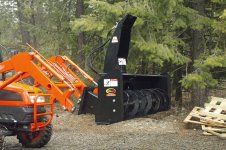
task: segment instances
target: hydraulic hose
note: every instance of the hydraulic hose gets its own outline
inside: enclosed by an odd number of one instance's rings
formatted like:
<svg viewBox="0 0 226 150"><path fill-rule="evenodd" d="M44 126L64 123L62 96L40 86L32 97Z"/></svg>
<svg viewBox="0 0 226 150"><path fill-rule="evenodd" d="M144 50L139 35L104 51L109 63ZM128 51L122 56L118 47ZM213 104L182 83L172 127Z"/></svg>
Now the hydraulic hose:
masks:
<svg viewBox="0 0 226 150"><path fill-rule="evenodd" d="M93 65L93 62L96 57L100 52L104 50L104 49L103 47L109 42L111 38L108 38L105 42L98 47L91 50L91 53L88 55L87 60L87 64L88 66L94 73L99 75L100 72L98 71L97 70ZM114 28L115 29L117 26L117 21L116 24L110 31L109 30L106 37L108 37Z"/></svg>
<svg viewBox="0 0 226 150"><path fill-rule="evenodd" d="M105 49L102 48L108 43L110 39L107 39L103 44L96 48L92 50L90 54L88 55L87 60L87 64L90 69L96 74L99 74L99 70L98 72L97 69L93 66L93 62L97 55L98 54Z"/></svg>

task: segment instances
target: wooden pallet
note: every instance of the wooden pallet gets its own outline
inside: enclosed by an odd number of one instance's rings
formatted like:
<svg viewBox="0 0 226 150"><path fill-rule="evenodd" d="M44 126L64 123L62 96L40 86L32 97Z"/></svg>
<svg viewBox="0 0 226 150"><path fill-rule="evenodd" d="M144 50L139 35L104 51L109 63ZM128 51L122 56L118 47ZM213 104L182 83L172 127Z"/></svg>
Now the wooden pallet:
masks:
<svg viewBox="0 0 226 150"><path fill-rule="evenodd" d="M211 97L211 99L210 103L205 103L205 108L201 113L201 115L211 117L215 117L219 119L226 120L226 99L215 97Z"/></svg>
<svg viewBox="0 0 226 150"><path fill-rule="evenodd" d="M222 133L226 133L226 128L212 127L211 127L207 125L202 125L202 130L205 131L209 131L210 130L216 132Z"/></svg>
<svg viewBox="0 0 226 150"><path fill-rule="evenodd" d="M184 122L187 123L193 123L203 125L215 126L222 127L226 127L226 119L224 120L223 120L220 118L209 116L207 116L209 115L202 112L204 112L204 108L198 107L194 107L192 111L190 113L185 119Z"/></svg>
<svg viewBox="0 0 226 150"><path fill-rule="evenodd" d="M199 124L202 126L203 134L206 135L213 135L217 136L222 139L226 139L226 99L222 98L215 97L211 97L211 99L209 103L205 103L205 108L198 107L194 107L192 111L190 113L185 119L184 122L187 123L192 123Z"/></svg>
<svg viewBox="0 0 226 150"><path fill-rule="evenodd" d="M202 125L203 135L207 135L210 136L214 135L217 136L222 139L226 139L226 128L212 127L206 125Z"/></svg>

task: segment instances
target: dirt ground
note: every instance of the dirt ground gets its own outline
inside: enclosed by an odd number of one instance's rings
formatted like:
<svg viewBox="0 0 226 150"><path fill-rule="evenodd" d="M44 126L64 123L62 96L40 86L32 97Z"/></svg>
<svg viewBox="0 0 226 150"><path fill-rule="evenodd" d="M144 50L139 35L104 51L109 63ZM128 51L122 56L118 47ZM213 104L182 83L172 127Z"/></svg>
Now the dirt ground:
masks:
<svg viewBox="0 0 226 150"><path fill-rule="evenodd" d="M161 150L185 150L189 149L206 150L221 150L226 149L226 141L213 136L206 136L202 135L202 131L199 129L187 129L183 122L183 120L189 112L184 111L181 113L177 113L173 110L143 117L129 120L109 125L95 125L94 115L76 115L68 112L64 112L57 110L57 118L55 115L53 122L54 129L52 137L49 143L41 149L46 150L88 150L92 149L96 150L103 149L137 149L144 150L142 149ZM6 137L6 150L31 150L27 148L24 148L20 145L15 137Z"/></svg>

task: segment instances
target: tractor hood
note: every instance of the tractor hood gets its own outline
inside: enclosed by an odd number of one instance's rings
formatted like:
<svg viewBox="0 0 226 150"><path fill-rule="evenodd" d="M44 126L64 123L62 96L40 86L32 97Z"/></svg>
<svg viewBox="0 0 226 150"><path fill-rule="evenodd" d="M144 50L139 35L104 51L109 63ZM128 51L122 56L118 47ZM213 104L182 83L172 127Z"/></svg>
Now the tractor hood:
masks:
<svg viewBox="0 0 226 150"><path fill-rule="evenodd" d="M17 83L13 83L9 85L5 88L7 89L8 88L12 89L16 89L25 91L29 93L35 94L36 93L41 93L42 92L39 88L32 86L26 85L28 84ZM0 85L2 82L4 81L0 81Z"/></svg>

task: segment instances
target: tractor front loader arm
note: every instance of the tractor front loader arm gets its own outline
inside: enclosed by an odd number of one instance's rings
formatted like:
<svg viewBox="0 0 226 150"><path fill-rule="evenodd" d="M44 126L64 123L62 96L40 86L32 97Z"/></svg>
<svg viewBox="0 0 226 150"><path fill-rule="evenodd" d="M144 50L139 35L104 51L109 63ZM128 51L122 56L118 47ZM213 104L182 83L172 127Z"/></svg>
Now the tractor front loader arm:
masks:
<svg viewBox="0 0 226 150"><path fill-rule="evenodd" d="M70 97L74 92L73 88L70 88L70 86L63 76L58 73L47 63L40 58L40 56L32 52L28 53L24 52L25 53L21 53L14 56L10 59L1 63L0 64L0 73L12 71L16 71L16 75L10 78L5 80L0 86L0 89L3 88L11 83L29 76L33 78L51 94L54 95L55 99L59 101L63 108L69 111L73 111L74 110L74 106L73 102L69 99ZM62 91L46 74L38 64L40 64L43 66L61 82L69 86L66 90Z"/></svg>
<svg viewBox="0 0 226 150"><path fill-rule="evenodd" d="M97 84L92 77L88 74L82 69L77 65L70 59L66 56L54 56L50 58L49 59L49 60L60 65L61 65L70 72L71 72L72 75L77 79L79 79L73 72L69 66L73 67L71 68L82 74L84 78L85 78L90 82L94 83L96 86ZM68 66L65 65L67 64Z"/></svg>
<svg viewBox="0 0 226 150"><path fill-rule="evenodd" d="M50 61L57 66L66 72L66 74L72 78L78 84L74 84L77 89L82 93L84 92L84 88L88 86L82 81L83 80L79 77L83 76L85 80L86 80L91 83L93 83L96 87L97 85L97 84L93 78L82 69L66 56L52 56L52 57L48 59ZM78 96L74 95L78 98ZM80 74L81 76L78 75ZM96 92L95 94L97 94Z"/></svg>
<svg viewBox="0 0 226 150"><path fill-rule="evenodd" d="M95 87L98 85L90 75L89 75L71 60L66 56L54 56L48 59L49 60L46 59L40 54L35 50L35 54L33 56L34 58L38 60L39 61L35 64L40 70L41 68L42 73L50 79L54 77L58 78L59 82L55 80L54 81L52 80L56 86L60 89L69 89L69 88L74 91L74 96L78 99L76 100L81 100L81 98L84 93L84 88L87 87L87 86L80 77L83 76L85 81L86 80L91 83L93 83ZM26 78L30 77L30 73L24 73L24 74L15 80L15 82L17 82ZM35 78L34 86L39 87L37 86L42 86L41 85L37 79ZM97 88L94 88L94 92L97 96L98 91Z"/></svg>

